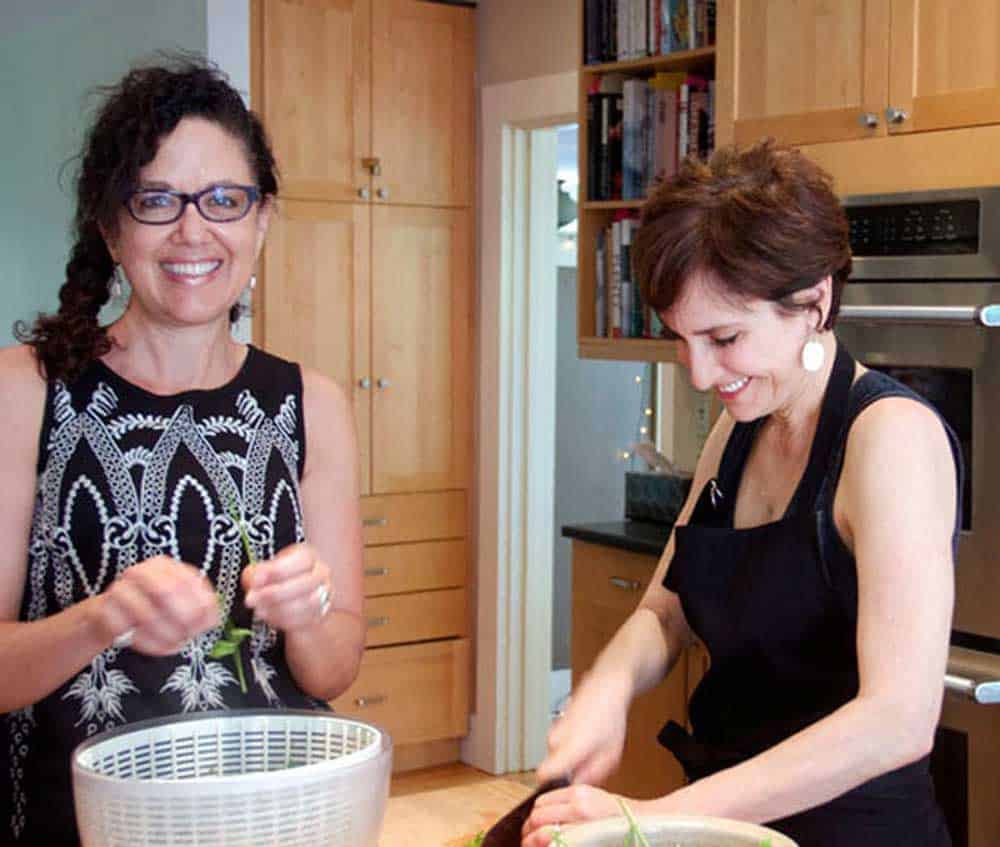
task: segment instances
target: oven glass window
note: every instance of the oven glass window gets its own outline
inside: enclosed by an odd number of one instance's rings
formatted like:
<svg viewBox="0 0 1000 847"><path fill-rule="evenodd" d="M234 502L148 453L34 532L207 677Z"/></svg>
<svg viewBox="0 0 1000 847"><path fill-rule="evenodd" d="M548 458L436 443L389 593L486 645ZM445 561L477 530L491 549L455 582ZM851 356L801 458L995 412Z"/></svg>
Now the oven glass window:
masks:
<svg viewBox="0 0 1000 847"><path fill-rule="evenodd" d="M865 362L866 367L882 371L902 383L934 405L956 434L960 443L965 476L962 495L962 530L971 531L972 498L972 371L968 369L873 364Z"/></svg>

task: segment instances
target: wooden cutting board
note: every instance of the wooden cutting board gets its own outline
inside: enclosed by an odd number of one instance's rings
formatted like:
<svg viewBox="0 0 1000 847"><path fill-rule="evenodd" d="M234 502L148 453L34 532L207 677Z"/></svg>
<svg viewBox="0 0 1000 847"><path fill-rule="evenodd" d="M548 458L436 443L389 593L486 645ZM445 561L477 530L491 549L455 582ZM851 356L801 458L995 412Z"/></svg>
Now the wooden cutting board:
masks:
<svg viewBox="0 0 1000 847"><path fill-rule="evenodd" d="M499 778L471 784L394 797L388 800L379 847L462 847L480 831L484 831L531 793L531 787L508 780Z"/></svg>

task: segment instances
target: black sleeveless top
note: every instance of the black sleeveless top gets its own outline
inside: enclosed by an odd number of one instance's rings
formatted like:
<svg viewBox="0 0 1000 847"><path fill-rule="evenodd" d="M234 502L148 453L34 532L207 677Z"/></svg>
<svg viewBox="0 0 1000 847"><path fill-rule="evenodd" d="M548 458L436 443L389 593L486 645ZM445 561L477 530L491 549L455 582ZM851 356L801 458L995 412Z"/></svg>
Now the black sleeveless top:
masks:
<svg viewBox="0 0 1000 847"><path fill-rule="evenodd" d="M305 456L301 374L298 366L251 347L238 374L222 388L156 396L124 380L97 360L73 384L49 383L40 440L36 497L20 620L37 621L101 592L128 567L160 553L197 566L216 585L226 616L254 633L240 645L248 693L242 694L232 658L214 659L208 655L221 634L219 627L187 643L178 655L156 658L111 647L42 701L2 718L0 737L0 844L77 845L71 793L70 756L76 745L96 733L137 720L185 712L243 707L324 708L298 689L285 662L282 635L264 624L254 624L244 604L239 575L247 560L233 510L238 512L257 559L269 558L285 546L304 540L299 487Z"/></svg>
<svg viewBox="0 0 1000 847"><path fill-rule="evenodd" d="M689 524L676 528L674 556L663 585L678 595L690 626L710 651L711 667L692 697L689 710L693 736L671 721L660 734L660 741L676 755L692 781L749 759L826 716L855 697L860 687L856 647L858 589L856 563L833 524L833 504L851 424L866 407L884 397L903 396L930 405L908 388L876 370L868 371L852 385L856 363L841 346L825 393L807 467L782 519L739 531L733 528L734 501L754 439L764 419L734 425L716 476L701 492ZM934 799L927 758L877 778L826 804L770 825L797 840L802 847L876 847L903 844L913 847L943 847L950 843L942 815ZM961 497L961 458L957 439L942 419L953 451ZM958 503L953 544L956 553L962 505Z"/></svg>

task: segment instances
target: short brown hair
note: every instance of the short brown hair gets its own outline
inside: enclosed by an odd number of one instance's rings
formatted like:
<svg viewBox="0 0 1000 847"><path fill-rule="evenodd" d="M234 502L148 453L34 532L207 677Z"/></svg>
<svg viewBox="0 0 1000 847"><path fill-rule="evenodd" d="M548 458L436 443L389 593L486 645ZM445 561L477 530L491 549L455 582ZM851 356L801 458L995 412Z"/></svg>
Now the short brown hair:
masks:
<svg viewBox="0 0 1000 847"><path fill-rule="evenodd" d="M709 275L720 285L722 293L745 299L763 299L777 302L788 308L799 308L790 299L795 292L812 286L828 275L832 277L832 303L822 328L832 329L839 307L842 288L852 270L848 221L828 174L799 151L768 138L746 149L728 147L717 150L707 162L686 159L676 176L659 186L644 205L639 231L633 236L632 258L644 301L659 312L667 311L677 299L686 281L697 273Z"/></svg>

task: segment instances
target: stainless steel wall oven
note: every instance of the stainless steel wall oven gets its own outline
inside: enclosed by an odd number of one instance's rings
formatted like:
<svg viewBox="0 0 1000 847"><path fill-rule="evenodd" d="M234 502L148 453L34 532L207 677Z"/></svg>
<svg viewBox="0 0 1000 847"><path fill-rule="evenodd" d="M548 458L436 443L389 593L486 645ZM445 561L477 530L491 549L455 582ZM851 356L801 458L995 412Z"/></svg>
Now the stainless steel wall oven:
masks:
<svg viewBox="0 0 1000 847"><path fill-rule="evenodd" d="M944 707L932 759L937 791L948 818L955 847L997 847L1000 843L1000 799L996 787L1000 768L1000 431L1000 187L948 191L848 197L845 204L850 222L854 269L845 289L837 333L857 360L887 372L929 399L954 428L962 444L966 470L960 547L956 575L956 603Z"/></svg>

